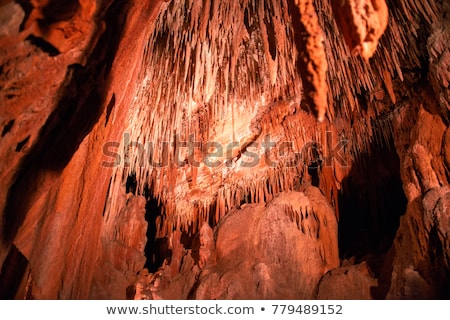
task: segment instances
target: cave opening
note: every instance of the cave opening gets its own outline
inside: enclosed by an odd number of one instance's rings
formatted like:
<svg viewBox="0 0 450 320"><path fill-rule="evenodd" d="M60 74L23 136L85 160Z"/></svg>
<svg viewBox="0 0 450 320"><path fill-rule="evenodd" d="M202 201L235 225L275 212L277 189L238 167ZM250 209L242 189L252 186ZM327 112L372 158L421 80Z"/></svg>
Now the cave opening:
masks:
<svg viewBox="0 0 450 320"><path fill-rule="evenodd" d="M155 273L160 267L164 265L165 261L170 264L172 259L172 247L170 238L175 230L168 230L168 234L161 234L161 230L159 230L164 221L164 208L153 195L150 188L146 185L145 187L144 194L146 199L145 218L148 224L146 233L147 241L144 251L146 257L146 261L144 268L148 269L150 273ZM172 241L179 241L179 242L185 250L191 250L192 257L198 264L198 251L200 247L199 233L191 226L189 231L182 231L180 237ZM209 224L212 225L212 217L210 216ZM178 243L174 243L173 245L178 245Z"/></svg>
<svg viewBox="0 0 450 320"><path fill-rule="evenodd" d="M400 216L404 214L406 210L407 200L402 187L402 182L400 174L400 160L394 148L389 146L378 144L373 144L368 152L359 154L348 175L343 182L342 189L339 195L339 210L340 214L339 227L339 250L341 259L349 259L354 258L357 262L371 257L378 261L381 267L385 255L391 247L396 233L399 226Z"/></svg>
<svg viewBox="0 0 450 320"><path fill-rule="evenodd" d="M172 229L166 230L164 226L164 220L166 216L164 212L164 207L154 194L150 186L145 183L142 194L138 190L138 181L135 173L130 173L127 177L125 184L127 194L130 193L136 196L139 195L144 196L146 200L145 211L145 219L147 223L147 227L146 236L147 240L144 252L146 259L144 267L151 273L157 272L165 263L170 264L172 259L173 251L172 245L181 245L183 249L191 251L191 256L197 264L199 260L199 252L200 244L199 229L205 221L213 228L217 223L214 214L208 214L206 221L199 217L199 221L195 222L189 226L187 230L180 231L178 239L171 239L177 229ZM209 212L215 212L217 204L215 200L209 207ZM244 200L242 201L246 203L251 203ZM172 244L171 241L177 242Z"/></svg>
<svg viewBox="0 0 450 320"><path fill-rule="evenodd" d="M163 218L163 208L158 199L154 197L149 185L145 185L142 196L144 196L146 200L145 211L145 219L147 223L147 227L146 236L147 240L144 252L146 259L145 267L152 273L156 272L163 264L165 259L171 259L171 250L169 247L169 242L167 237L158 235L158 228ZM137 187L138 183L135 173L131 173L127 178L126 183L126 193L131 193L137 196Z"/></svg>
<svg viewBox="0 0 450 320"><path fill-rule="evenodd" d="M152 273L156 272L163 264L165 259L171 259L172 252L169 246L169 242L167 237L158 235L158 225L162 217L162 207L158 202L158 200L153 197L146 187L145 195L146 199L145 218L148 224L146 233L147 241L144 252L146 257L145 267Z"/></svg>
<svg viewBox="0 0 450 320"><path fill-rule="evenodd" d="M319 170L321 167L321 161L319 160L315 160L309 164L307 168L307 172L309 176L311 181L311 185L318 187L320 186Z"/></svg>

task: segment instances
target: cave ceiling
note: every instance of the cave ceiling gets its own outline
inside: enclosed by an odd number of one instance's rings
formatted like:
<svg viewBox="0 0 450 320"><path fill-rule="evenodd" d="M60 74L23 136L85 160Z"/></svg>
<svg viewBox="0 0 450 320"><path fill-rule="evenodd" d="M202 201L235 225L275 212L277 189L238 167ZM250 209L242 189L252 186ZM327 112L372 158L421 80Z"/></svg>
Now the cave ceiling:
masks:
<svg viewBox="0 0 450 320"><path fill-rule="evenodd" d="M0 209L0 297L50 298L124 298L139 273L150 296L158 281L168 284L153 291L167 298L231 298L233 279L238 279L242 298L331 297L334 280L343 276L350 284L365 283L364 293L349 291L349 297L375 297L369 289L378 281L376 297L448 297L449 244L450 102L450 4L444 0L315 0L253 0L225 1L167 0L161 1L73 0L62 3L52 0L0 0ZM376 255L378 270L371 275L368 253ZM202 243L196 261L191 254L195 237ZM160 274L143 269L150 262L164 269ZM243 263L241 273L228 273L237 260ZM295 273L295 289L283 275ZM209 278L198 278L204 268L211 271ZM171 254L156 252L164 245ZM354 262L358 252L364 259ZM263 279L268 286L257 287Z"/></svg>

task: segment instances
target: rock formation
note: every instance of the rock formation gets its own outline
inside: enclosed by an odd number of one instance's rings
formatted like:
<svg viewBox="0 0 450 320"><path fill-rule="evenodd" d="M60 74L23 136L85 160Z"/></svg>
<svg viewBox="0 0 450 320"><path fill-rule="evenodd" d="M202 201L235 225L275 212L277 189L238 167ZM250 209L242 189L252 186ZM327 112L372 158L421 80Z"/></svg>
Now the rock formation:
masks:
<svg viewBox="0 0 450 320"><path fill-rule="evenodd" d="M63 4L53 0L3 0L0 9L0 298L17 299L366 299L450 298L450 91L450 5L444 0L340 0L249 0L229 1L159 0L155 1L71 0Z"/></svg>

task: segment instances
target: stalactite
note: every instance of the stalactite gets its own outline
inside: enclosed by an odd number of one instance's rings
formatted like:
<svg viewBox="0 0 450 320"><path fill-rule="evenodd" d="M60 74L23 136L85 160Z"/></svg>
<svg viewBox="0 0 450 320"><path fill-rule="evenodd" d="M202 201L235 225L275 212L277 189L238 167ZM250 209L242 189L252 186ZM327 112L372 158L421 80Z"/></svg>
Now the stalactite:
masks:
<svg viewBox="0 0 450 320"><path fill-rule="evenodd" d="M311 99L314 105L314 109L319 123L324 120L327 107L327 93L328 89L326 84L327 62L324 45L324 33L319 23L316 11L312 0L296 0L295 2L300 12L300 21L305 32L304 39L304 47L301 52L303 60L302 64L304 71L301 73L306 73L303 77L305 81L304 86L306 85L307 94Z"/></svg>
<svg viewBox="0 0 450 320"><path fill-rule="evenodd" d="M353 54L360 54L366 60L372 57L377 49L379 39L384 32L388 22L388 9L384 0L366 1L345 0L338 2L333 2L333 7L337 21L342 30L345 39Z"/></svg>
<svg viewBox="0 0 450 320"><path fill-rule="evenodd" d="M135 150L130 151L130 165L120 172L120 167L115 175L127 176L132 170L138 177L138 189L142 191L145 185L152 185L154 196L161 200L168 216L182 214L178 206L170 203L169 194L180 181L180 169L155 168L148 164L149 156L154 162L167 161L173 160L173 149L170 144L162 148L162 142L170 142L175 133L187 138L192 132L201 141L207 141L210 123L231 116L234 139L236 107L245 104L244 109L253 109L264 101L299 95L300 87L295 68L296 52L294 44L288 41L293 33L292 29L284 27L290 25L290 16L282 7L287 8L287 1L271 4L243 0L235 2L201 3L186 0L166 2L161 7L154 33L150 35L145 51L140 79L142 86L136 94L136 104L131 108L129 136L132 143L153 143L153 153L144 157ZM218 213L220 217L238 201L231 199L237 195L231 190L225 194L226 198L223 203L218 195ZM204 120L190 121L206 105L212 105L212 113ZM191 178L193 187L200 182L196 168L192 168ZM261 27L269 23L274 33L262 32ZM221 29L220 24L231 27ZM190 30L200 30L193 34ZM168 224L176 224L177 219ZM275 58L271 57L275 50Z"/></svg>
<svg viewBox="0 0 450 320"><path fill-rule="evenodd" d="M128 145L123 142L119 149L129 148L127 165L116 167L111 182L109 206L105 214L118 208L114 197L122 192L121 186L130 173L136 173L139 194L148 186L163 207L164 213L160 229L169 232L174 228L196 228L201 220L208 220L209 213L216 222L229 210L239 206L242 201L253 202L268 201L276 194L293 188L294 177L302 178L308 165L322 155L310 148L303 149L308 143L325 141L326 132L311 115L301 110L302 92L312 93L318 119L323 120L327 109L327 124L340 127L342 136L349 141L345 157L350 165L361 151L370 153L371 144L388 145L392 131L391 121L398 98L393 89L395 81L404 81L402 66L414 67L419 66L424 57L419 44L425 40L423 31L424 23L435 21L438 9L434 1L424 4L414 0L386 0L389 10L389 22L369 62L352 55L337 24L331 0L296 0L300 13L300 23L309 35L305 39L306 48L299 48L295 38L297 32L288 1L254 1L250 0L205 2L188 0L171 0L162 4L152 32L145 46L139 86L129 112ZM278 165L274 168L242 168L241 154L246 148L235 148L231 159L222 158L220 167L206 168L203 163L192 168L186 153L175 159L174 135L187 142L191 134L198 143L217 141L225 144L235 140L261 143L264 134L291 142L293 151L302 151L302 163L295 168L287 167L288 156L275 155ZM328 199L335 197L344 171L328 171L327 186L334 185ZM311 71L309 80L315 85L308 91L298 72L298 65ZM392 104L369 98L385 88ZM194 155L195 159L205 159L201 149ZM360 41L374 40L369 31ZM176 160L184 162L185 166L173 166ZM372 2L375 9L380 1ZM249 123L243 123L242 118L248 119ZM216 211L209 212L213 204ZM305 51L299 56L298 49ZM368 57L367 50L362 56ZM355 1L345 1L355 5Z"/></svg>

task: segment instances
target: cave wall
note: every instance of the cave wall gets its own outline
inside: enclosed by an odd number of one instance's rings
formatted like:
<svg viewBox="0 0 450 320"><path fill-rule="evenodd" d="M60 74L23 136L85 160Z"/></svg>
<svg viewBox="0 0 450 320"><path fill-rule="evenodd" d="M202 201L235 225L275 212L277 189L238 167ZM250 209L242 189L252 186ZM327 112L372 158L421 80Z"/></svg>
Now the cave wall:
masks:
<svg viewBox="0 0 450 320"><path fill-rule="evenodd" d="M282 1L277 5L268 0L259 6L249 1L195 7L192 1L72 1L63 7L55 1L3 1L0 8L1 168L0 296L7 298L59 299L122 299L134 296L147 298L293 298L336 297L330 288L352 287L347 297L434 298L447 297L449 287L449 9L445 1L387 1L389 24L372 19L386 19L383 0L372 12L354 14L354 1L345 1L350 7L333 7L330 1ZM321 190L329 222L346 214L339 211L339 195L360 153L369 154L365 169L370 170L372 149L394 148L407 205L389 251L383 254L375 275L366 257L364 261L339 262L338 236L334 230L319 235L313 241L306 238L298 221L299 212L275 207L291 191L299 192L303 202L315 200L306 190ZM244 160L237 153L220 159L234 164L223 169L189 166L159 170L139 165L139 154L131 152L129 160L123 150L124 133L129 133L130 142L144 143L149 140L158 143L181 132L186 140L192 132L203 142L215 140L225 144L237 139L244 147L235 151L245 152L249 143L264 143L264 135L277 136L276 144L288 139L298 151L310 140L332 150L343 139L349 142L342 150L346 166L335 163L318 167L314 179L308 170L319 160L329 164L325 149L319 157L312 152L299 167L285 165L293 158L276 158L281 165L271 169L263 165L246 170L239 166ZM154 275L144 270L146 189L163 205L157 236L170 238L172 258ZM199 259L181 244L181 233L202 234ZM223 254L231 237L237 246L255 255ZM136 174L138 187L133 194L127 193L126 180L130 174ZM242 28L236 33L218 28L220 19ZM369 30L355 28L361 20L376 24ZM326 264L313 268L301 259L309 258ZM247 9L242 11L242 19L230 14L236 5ZM257 243L278 244L266 253ZM338 20L350 12L353 26ZM187 25L183 11L188 6L192 25ZM238 230L255 218L254 229ZM187 49L192 50L191 62L186 63ZM240 272L229 271L239 261ZM311 247L326 248L299 254ZM215 39L232 39L222 44L215 43ZM270 227L271 218L278 221L277 227ZM281 267L270 259L282 258ZM200 228L208 221L214 229ZM293 279L283 276L292 269ZM310 36L298 37L300 29ZM118 154L122 165L114 165ZM320 189L308 189L312 183ZM289 280L298 285L289 288ZM311 12L312 20L304 19Z"/></svg>
<svg viewBox="0 0 450 320"><path fill-rule="evenodd" d="M133 97L135 71L138 66L130 61L137 61L143 50L138 40L154 15L155 3L87 2L75 3L76 12L56 18L46 17L42 20L57 32L64 32L64 51L53 39L21 25L42 23L29 10L29 4L6 3L6 9L22 13L24 21L11 21L9 33L3 36L2 73L2 101L6 102L2 108L2 120L12 124L4 133L2 144L3 163L2 172L2 238L1 262L4 270L14 267L14 260L9 267L2 263L13 245L26 257L29 266L20 277L28 279L31 296L35 298L57 299L100 297L125 297L125 292L105 294L92 289L98 260L102 261L103 252L111 252L102 241L103 235L114 232L114 226L108 225L103 216L111 174L110 168L102 166L103 156L100 151L106 141L118 141L122 128L125 108L116 108L117 104L127 106ZM28 34L34 34L45 47L54 47L51 55L38 45L26 40ZM60 4L32 3L37 13L48 6L58 7ZM143 267L143 257L138 257L135 267L131 260L129 269ZM128 238L133 232L126 232L119 238ZM17 148L23 137L31 137ZM91 16L83 17L86 6ZM127 74L126 78L116 76L121 74Z"/></svg>

